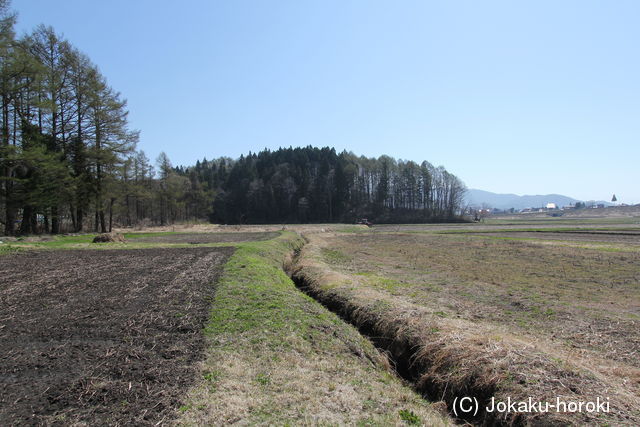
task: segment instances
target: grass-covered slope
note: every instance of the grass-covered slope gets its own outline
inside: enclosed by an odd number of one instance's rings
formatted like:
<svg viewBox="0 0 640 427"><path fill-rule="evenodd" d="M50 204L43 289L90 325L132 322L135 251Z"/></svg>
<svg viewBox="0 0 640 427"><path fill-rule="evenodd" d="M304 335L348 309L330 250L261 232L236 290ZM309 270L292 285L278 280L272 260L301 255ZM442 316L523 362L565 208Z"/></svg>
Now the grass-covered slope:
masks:
<svg viewBox="0 0 640 427"><path fill-rule="evenodd" d="M209 343L206 361L202 364L200 381L190 392L181 411L179 422L189 425L226 424L230 423L291 425L308 424L341 424L388 425L408 423L435 425L449 424L448 420L385 369L385 361L367 340L351 327L309 297L300 292L283 270L283 259L305 242L294 233L284 233L272 241L241 243L226 266L211 307L211 319L205 331Z"/></svg>

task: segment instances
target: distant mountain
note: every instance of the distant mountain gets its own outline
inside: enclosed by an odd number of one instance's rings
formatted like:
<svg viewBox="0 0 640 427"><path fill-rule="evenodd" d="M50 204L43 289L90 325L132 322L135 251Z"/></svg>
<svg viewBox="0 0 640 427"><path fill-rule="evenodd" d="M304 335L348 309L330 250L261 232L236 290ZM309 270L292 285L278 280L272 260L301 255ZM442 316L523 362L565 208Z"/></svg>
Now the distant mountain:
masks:
<svg viewBox="0 0 640 427"><path fill-rule="evenodd" d="M476 189L469 189L466 194L465 203L473 207L481 207L485 205L492 208L503 209L508 209L512 208L516 209L535 208L545 207L549 203L554 203L559 207L567 206L571 204L575 205L578 200L565 196L557 194L539 195L528 195L520 196L513 194L499 194Z"/></svg>

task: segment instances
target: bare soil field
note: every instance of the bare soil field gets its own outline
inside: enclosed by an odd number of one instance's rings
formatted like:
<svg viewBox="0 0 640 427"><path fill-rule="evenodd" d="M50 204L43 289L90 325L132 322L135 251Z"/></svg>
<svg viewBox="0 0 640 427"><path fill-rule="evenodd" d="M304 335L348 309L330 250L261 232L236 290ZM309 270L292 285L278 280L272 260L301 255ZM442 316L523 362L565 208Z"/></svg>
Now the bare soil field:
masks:
<svg viewBox="0 0 640 427"><path fill-rule="evenodd" d="M234 248L184 248L178 249L33 251L14 255L3 255L0 261L0 297L3 306L0 316L0 425L49 424L70 424L152 425L173 417L184 393L195 377L196 362L203 357L204 343L202 329L209 316L210 304L220 267L233 252Z"/></svg>
<svg viewBox="0 0 640 427"><path fill-rule="evenodd" d="M397 360L406 359L396 367L432 400L445 400L450 410L453 398L465 392L486 400L489 396L537 399L548 402L559 396L564 399L585 400L610 397L612 409L609 414L506 414L471 420L473 422L637 425L640 421L640 256L637 250L637 228L618 232L556 232L551 228L545 231L505 232L503 227L483 225L441 226L375 226L370 232L309 234L310 242L299 255L293 276L307 292L355 324ZM568 241L616 243L616 248L604 247L598 248L540 244L544 239ZM442 229L468 231L441 235Z"/></svg>
<svg viewBox="0 0 640 427"><path fill-rule="evenodd" d="M271 232L221 232L199 233L189 233L161 234L149 236L135 237L132 239L137 242L152 243L200 244L217 243L232 243L269 240L279 236L278 232L273 231Z"/></svg>

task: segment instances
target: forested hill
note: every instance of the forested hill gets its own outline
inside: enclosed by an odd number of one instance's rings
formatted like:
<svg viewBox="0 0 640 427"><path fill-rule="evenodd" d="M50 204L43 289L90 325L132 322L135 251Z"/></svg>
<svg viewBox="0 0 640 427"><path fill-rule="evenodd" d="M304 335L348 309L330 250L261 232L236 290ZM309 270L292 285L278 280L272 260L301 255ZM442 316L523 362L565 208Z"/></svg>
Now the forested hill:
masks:
<svg viewBox="0 0 640 427"><path fill-rule="evenodd" d="M191 167L178 167L175 172L214 192L213 210L210 215L211 221L227 223L348 222L365 217L376 222L431 222L452 221L456 219L463 199L464 183L441 167L434 167L426 161L419 164L383 156L377 159L364 157L345 152L337 154L334 148L305 147L282 149L241 156L236 162L223 158L211 161L204 160Z"/></svg>

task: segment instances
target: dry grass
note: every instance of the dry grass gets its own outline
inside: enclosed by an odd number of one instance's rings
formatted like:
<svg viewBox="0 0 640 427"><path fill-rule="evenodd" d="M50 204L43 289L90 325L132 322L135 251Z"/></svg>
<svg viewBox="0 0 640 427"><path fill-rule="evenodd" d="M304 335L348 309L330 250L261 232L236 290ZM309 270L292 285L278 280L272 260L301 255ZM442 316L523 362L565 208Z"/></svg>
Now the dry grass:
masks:
<svg viewBox="0 0 640 427"><path fill-rule="evenodd" d="M348 424L371 425L402 425L408 413L425 425L448 425L450 419L439 412L385 369L386 359L354 329L307 296L298 291L282 269L283 257L292 251L292 245L303 243L286 234L274 241L246 243L239 247L225 268L212 308L212 318L206 330L209 342L207 359L201 366L202 381L192 389L184 406L179 422L188 425L287 425Z"/></svg>
<svg viewBox="0 0 640 427"><path fill-rule="evenodd" d="M165 232L214 233L230 233L237 232L241 233L260 232L291 231L299 233L313 233L349 230L367 230L368 226L360 225L334 224L277 224L255 225L225 225L205 223L185 223L160 226L148 226L130 227L114 228L114 232L125 233L161 233Z"/></svg>
<svg viewBox="0 0 640 427"><path fill-rule="evenodd" d="M621 361L640 368L637 353L640 343L640 269L640 254L636 252L611 252L559 246L543 246L525 241L497 240L459 236L389 234L384 236L336 237L328 243L337 250L351 254L349 261L331 263L334 268L359 276L366 285L430 308L443 317L458 317L472 321L481 321L497 325L505 325L524 333L555 338L569 346L592 350L605 358Z"/></svg>
<svg viewBox="0 0 640 427"><path fill-rule="evenodd" d="M295 274L319 300L341 312L364 331L379 338L378 343L400 359L410 353L410 375L432 399L452 400L454 396L470 393L482 396L533 398L544 401L560 397L576 400L593 400L598 396L611 398L612 412L603 418L592 414L555 414L546 421L574 423L599 422L634 425L640 422L640 370L638 365L639 335L639 277L637 252L610 252L558 246L547 247L522 241L496 240L463 235L449 236L429 234L364 233L356 235L315 235L301 253ZM517 423L517 416L508 420Z"/></svg>

